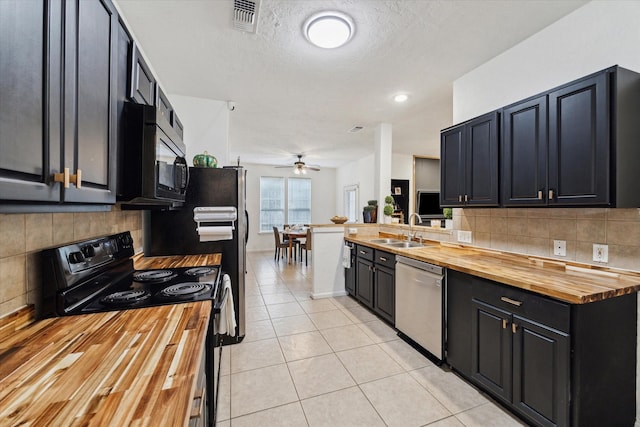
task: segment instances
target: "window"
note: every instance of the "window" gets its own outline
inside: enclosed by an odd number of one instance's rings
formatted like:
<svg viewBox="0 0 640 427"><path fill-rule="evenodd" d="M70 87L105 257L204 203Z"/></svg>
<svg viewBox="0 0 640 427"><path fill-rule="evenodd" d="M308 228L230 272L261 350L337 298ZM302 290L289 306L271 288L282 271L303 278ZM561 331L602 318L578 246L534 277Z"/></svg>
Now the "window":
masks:
<svg viewBox="0 0 640 427"><path fill-rule="evenodd" d="M285 224L307 224L311 223L311 178L304 178L260 177L260 232L268 232L272 231L274 226L281 227Z"/></svg>
<svg viewBox="0 0 640 427"><path fill-rule="evenodd" d="M348 222L353 223L357 222L359 217L358 207L358 185L352 185L344 187L344 216L348 216Z"/></svg>
<svg viewBox="0 0 640 427"><path fill-rule="evenodd" d="M311 221L311 179L307 178L288 178L288 224L309 224Z"/></svg>
<svg viewBox="0 0 640 427"><path fill-rule="evenodd" d="M280 227L284 222L285 217L284 194L284 189L285 179L276 177L260 177L260 231L273 231L273 226Z"/></svg>

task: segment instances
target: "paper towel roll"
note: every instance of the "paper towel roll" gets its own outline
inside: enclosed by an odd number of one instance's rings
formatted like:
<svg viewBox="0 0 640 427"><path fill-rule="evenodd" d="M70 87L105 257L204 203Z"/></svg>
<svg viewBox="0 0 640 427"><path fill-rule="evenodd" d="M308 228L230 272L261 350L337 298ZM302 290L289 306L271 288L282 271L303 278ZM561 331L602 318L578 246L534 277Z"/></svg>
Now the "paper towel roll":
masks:
<svg viewBox="0 0 640 427"><path fill-rule="evenodd" d="M197 228L198 233L200 237L201 242L213 241L224 240L231 240L233 237L233 226L202 226Z"/></svg>

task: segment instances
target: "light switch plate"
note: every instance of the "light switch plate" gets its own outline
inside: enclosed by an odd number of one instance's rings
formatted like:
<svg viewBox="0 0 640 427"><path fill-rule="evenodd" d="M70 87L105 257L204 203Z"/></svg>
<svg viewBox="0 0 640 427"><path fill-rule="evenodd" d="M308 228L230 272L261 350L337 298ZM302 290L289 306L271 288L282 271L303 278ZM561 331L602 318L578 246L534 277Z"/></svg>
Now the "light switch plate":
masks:
<svg viewBox="0 0 640 427"><path fill-rule="evenodd" d="M553 252L555 256L566 256L566 241L562 240L553 240L554 244L553 248L554 248Z"/></svg>
<svg viewBox="0 0 640 427"><path fill-rule="evenodd" d="M465 231L459 230L458 233L457 237L457 241L463 243L472 243L472 232L470 231Z"/></svg>
<svg viewBox="0 0 640 427"><path fill-rule="evenodd" d="M593 245L593 261L595 262L608 263L608 245L594 244Z"/></svg>
<svg viewBox="0 0 640 427"><path fill-rule="evenodd" d="M355 227L351 227L348 229L348 233L351 235L353 235L357 234L358 229Z"/></svg>

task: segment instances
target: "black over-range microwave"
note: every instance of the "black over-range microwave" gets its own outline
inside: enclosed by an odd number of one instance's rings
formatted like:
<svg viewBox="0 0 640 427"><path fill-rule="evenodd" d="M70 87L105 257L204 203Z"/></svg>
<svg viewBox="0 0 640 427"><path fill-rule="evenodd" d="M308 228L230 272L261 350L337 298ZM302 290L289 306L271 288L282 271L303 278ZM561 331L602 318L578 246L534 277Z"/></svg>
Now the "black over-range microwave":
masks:
<svg viewBox="0 0 640 427"><path fill-rule="evenodd" d="M119 151L117 195L125 208L150 209L169 209L179 207L184 203L189 174L185 157L186 147L181 138L166 119L155 107L127 102L124 107L123 116L123 129L119 143Z"/></svg>

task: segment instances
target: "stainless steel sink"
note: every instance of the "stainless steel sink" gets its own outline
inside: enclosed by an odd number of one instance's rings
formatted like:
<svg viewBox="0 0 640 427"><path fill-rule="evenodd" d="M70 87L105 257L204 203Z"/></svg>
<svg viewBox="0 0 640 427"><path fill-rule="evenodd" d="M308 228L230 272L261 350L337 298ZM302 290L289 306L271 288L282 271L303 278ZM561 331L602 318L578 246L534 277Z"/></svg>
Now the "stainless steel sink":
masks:
<svg viewBox="0 0 640 427"><path fill-rule="evenodd" d="M400 242L390 243L389 242L388 246L396 248L409 248L421 247L425 246L421 243L416 242L412 241L398 241Z"/></svg>
<svg viewBox="0 0 640 427"><path fill-rule="evenodd" d="M403 241L393 238L381 238L377 239L373 239L369 241L369 242L377 244L387 244L398 243L402 243Z"/></svg>

